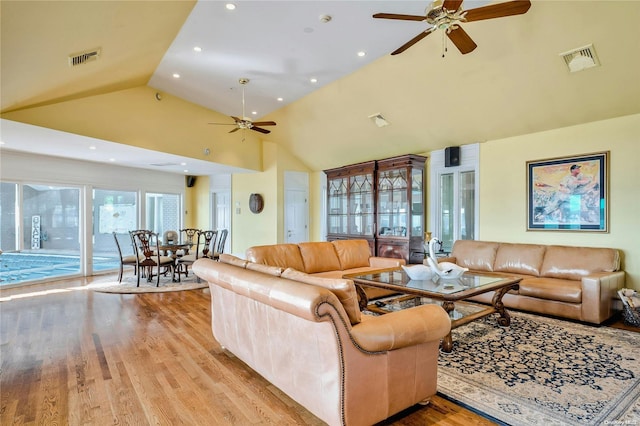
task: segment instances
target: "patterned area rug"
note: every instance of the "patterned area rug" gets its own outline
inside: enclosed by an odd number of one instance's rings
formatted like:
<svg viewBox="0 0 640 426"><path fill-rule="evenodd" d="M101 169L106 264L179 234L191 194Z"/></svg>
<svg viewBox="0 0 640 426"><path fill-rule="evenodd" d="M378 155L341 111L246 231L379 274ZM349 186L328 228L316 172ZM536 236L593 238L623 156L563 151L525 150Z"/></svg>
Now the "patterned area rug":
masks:
<svg viewBox="0 0 640 426"><path fill-rule="evenodd" d="M170 277L161 277L159 286L157 288L155 279L151 282L147 282L145 278L141 278L139 287L137 287L137 278L130 276L124 277L121 284L116 280L112 279L102 282L97 282L90 284L87 288L97 292L126 294L137 293L148 293L169 292L190 290L207 288L209 284L205 281L198 283L195 277L191 272L187 278L182 277L181 282L173 282Z"/></svg>
<svg viewBox="0 0 640 426"><path fill-rule="evenodd" d="M438 390L441 395L510 425L569 425L640 424L640 333L605 327L598 327L527 314L511 312L512 319L511 326L503 328L496 325L495 317L491 316L468 324L453 331L454 347L450 354L441 353L439 359Z"/></svg>

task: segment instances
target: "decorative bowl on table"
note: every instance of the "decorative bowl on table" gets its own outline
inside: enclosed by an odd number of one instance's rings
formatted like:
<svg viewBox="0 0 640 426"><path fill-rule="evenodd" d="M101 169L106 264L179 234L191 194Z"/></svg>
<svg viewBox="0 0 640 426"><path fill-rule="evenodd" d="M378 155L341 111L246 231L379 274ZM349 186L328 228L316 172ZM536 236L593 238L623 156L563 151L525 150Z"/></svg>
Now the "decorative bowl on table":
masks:
<svg viewBox="0 0 640 426"><path fill-rule="evenodd" d="M423 265L417 264L419 265L414 265L410 266L400 265L409 277L410 279L415 280L427 280L432 278L433 273L430 267Z"/></svg>

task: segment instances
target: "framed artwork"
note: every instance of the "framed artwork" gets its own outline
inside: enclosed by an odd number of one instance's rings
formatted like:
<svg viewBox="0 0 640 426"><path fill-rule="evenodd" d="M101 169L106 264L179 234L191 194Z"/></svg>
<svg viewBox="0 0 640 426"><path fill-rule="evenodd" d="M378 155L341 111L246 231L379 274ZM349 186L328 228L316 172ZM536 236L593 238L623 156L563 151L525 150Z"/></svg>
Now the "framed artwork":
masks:
<svg viewBox="0 0 640 426"><path fill-rule="evenodd" d="M527 230L595 231L600 232L608 232L608 159L609 151L576 156L526 162L527 172Z"/></svg>

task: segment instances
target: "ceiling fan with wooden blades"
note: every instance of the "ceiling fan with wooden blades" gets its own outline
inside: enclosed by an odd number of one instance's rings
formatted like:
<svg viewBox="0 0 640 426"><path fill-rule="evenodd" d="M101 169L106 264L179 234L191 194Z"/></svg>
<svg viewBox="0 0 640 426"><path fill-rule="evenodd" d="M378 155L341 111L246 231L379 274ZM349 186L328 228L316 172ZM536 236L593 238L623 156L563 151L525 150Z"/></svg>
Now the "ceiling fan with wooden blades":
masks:
<svg viewBox="0 0 640 426"><path fill-rule="evenodd" d="M229 131L230 134L239 130L253 130L265 134L269 134L270 130L262 128L261 126L274 126L277 124L273 121L262 121L254 122L245 116L245 99L244 86L249 83L250 80L247 78L240 78L239 82L242 86L242 118L231 116L235 123L210 123L208 124L221 125L232 125L237 127Z"/></svg>
<svg viewBox="0 0 640 426"><path fill-rule="evenodd" d="M443 46L445 46L445 34L463 55L472 52L477 46L476 44L460 25L462 23L503 17L523 14L527 12L531 5L530 0L517 0L480 7L468 10L464 10L462 6L463 0L435 0L425 11L425 16L413 15L382 13L373 14L373 18L414 21L423 21L431 25L430 27L391 53L392 56L403 52L430 34L438 30L443 30Z"/></svg>

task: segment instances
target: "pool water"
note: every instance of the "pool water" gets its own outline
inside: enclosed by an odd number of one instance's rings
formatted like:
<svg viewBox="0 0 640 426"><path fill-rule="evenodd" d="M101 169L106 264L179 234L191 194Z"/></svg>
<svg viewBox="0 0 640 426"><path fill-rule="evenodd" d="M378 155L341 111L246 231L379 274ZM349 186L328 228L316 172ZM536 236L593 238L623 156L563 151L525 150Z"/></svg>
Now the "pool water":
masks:
<svg viewBox="0 0 640 426"><path fill-rule="evenodd" d="M52 255L46 255L27 253L2 253L0 256L0 286L7 285L12 285L35 281L39 281L68 275L79 274L81 269L79 256ZM94 272L106 271L115 269L119 267L119 260L105 257L94 257Z"/></svg>

